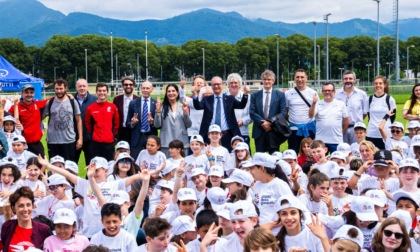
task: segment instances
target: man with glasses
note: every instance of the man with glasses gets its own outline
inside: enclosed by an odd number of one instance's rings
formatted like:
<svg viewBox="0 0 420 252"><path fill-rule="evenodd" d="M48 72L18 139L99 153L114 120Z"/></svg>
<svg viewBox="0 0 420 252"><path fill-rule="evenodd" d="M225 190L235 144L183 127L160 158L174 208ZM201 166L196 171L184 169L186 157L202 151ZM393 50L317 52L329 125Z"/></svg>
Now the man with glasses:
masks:
<svg viewBox="0 0 420 252"><path fill-rule="evenodd" d="M366 92L354 86L356 79L356 74L352 71L348 70L343 73L343 88L338 89L335 95L335 99L339 100L345 103L349 113L349 117L350 123L348 128L343 134L343 141L351 145L353 143L357 142L354 133L354 125L358 122L362 122L366 116L368 112L368 100Z"/></svg>
<svg viewBox="0 0 420 252"><path fill-rule="evenodd" d="M322 92L324 99L318 102L318 97L314 96L311 106L309 110L309 118L315 118L316 124L316 140L322 140L325 144L329 152L331 153L337 150L337 145L343 142L343 134L347 129L349 125L349 117L347 109L344 103L334 98L335 92L335 87L333 83L325 83L322 88Z"/></svg>
<svg viewBox="0 0 420 252"><path fill-rule="evenodd" d="M279 147L275 148L270 148L269 134L272 130L271 123L267 119L277 115L281 113L285 118L286 114L286 99L283 92L273 89L273 84L275 83L276 75L270 70L265 70L261 75L263 85L263 89L251 96L250 113L251 119L254 121L252 135L255 141L256 152L267 152L272 153L279 150Z"/></svg>
<svg viewBox="0 0 420 252"><path fill-rule="evenodd" d="M119 141L123 140L128 142L131 141L132 129L128 126L126 126L126 122L127 118L129 103L133 100L139 97L133 94L135 86L135 80L130 77L124 77L121 81L122 88L123 90L123 94L119 95L114 98L113 102L117 107L119 115L120 121L120 127L118 133L117 140Z"/></svg>
<svg viewBox="0 0 420 252"><path fill-rule="evenodd" d="M222 132L221 145L231 151L232 149L230 143L231 138L237 135L241 135L237 120L235 114L235 109L245 109L248 99L249 88L247 85L243 85L243 98L239 101L232 95L223 94L224 85L221 77L216 76L211 79L211 85L214 95L205 97L200 101L198 98L198 94L199 90L194 87L192 88L193 98L193 105L196 110L204 110L202 121L199 133L207 143L208 141L208 136L209 125L216 124L220 126Z"/></svg>

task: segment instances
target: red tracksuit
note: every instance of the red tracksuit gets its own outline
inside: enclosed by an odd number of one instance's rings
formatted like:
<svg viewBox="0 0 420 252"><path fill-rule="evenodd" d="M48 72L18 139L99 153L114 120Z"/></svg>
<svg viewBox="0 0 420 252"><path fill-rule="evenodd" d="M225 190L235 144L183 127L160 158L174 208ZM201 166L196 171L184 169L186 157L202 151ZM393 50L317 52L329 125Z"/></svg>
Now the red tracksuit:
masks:
<svg viewBox="0 0 420 252"><path fill-rule="evenodd" d="M87 107L85 118L85 122L88 133L92 134L93 131L92 140L100 143L114 143L114 137L117 135L119 126L119 116L117 108L115 105L107 101L100 103L96 102Z"/></svg>

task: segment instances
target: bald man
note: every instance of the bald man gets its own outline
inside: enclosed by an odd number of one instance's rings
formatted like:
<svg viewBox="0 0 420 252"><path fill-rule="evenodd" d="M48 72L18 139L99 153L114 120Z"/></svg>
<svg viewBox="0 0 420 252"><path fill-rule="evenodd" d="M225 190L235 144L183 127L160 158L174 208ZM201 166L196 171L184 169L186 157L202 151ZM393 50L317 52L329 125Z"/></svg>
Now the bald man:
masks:
<svg viewBox="0 0 420 252"><path fill-rule="evenodd" d="M86 166L90 164L90 160L93 158L89 152L89 148L91 140L91 135L87 133L85 122L85 116L87 107L92 104L97 100L97 95L91 95L88 91L88 82L84 79L79 79L76 83L76 89L77 93L75 95L75 99L78 103L80 108L83 127L83 144L82 148L76 151L76 163L78 163L82 149L85 155L85 162Z"/></svg>
<svg viewBox="0 0 420 252"><path fill-rule="evenodd" d="M141 84L141 97L137 99L131 101L129 104L126 122L126 127L132 128L132 133L130 147L130 155L135 159L136 159L141 150L145 149L147 138L150 135L157 135L157 129L153 125L153 119L155 115L156 107L156 100L152 99L151 95L153 91L153 86L151 82L147 81Z"/></svg>

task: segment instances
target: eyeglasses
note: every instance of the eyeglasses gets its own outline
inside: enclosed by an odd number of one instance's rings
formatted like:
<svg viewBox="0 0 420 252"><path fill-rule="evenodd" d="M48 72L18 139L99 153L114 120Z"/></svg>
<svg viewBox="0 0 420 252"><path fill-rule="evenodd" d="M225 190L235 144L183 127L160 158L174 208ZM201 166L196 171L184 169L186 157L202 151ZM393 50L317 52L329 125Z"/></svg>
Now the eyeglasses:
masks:
<svg viewBox="0 0 420 252"><path fill-rule="evenodd" d="M134 86L134 84L124 84L122 85L126 87L130 86Z"/></svg>
<svg viewBox="0 0 420 252"><path fill-rule="evenodd" d="M48 188L50 191L54 191L61 186L63 185L61 184L59 185L54 185L48 186Z"/></svg>
<svg viewBox="0 0 420 252"><path fill-rule="evenodd" d="M397 130L391 130L391 133L395 134L394 133L398 134L402 132L403 131Z"/></svg>
<svg viewBox="0 0 420 252"><path fill-rule="evenodd" d="M131 164L132 163L131 160L127 159L123 159L119 161L119 163L124 164Z"/></svg>
<svg viewBox="0 0 420 252"><path fill-rule="evenodd" d="M220 86L224 84L220 83L213 83L210 85L215 86Z"/></svg>
<svg viewBox="0 0 420 252"><path fill-rule="evenodd" d="M383 230L384 235L387 237L391 237L393 234L396 240L397 238L398 240L403 238L404 234L403 236L403 233L395 232L393 232L389 230Z"/></svg>
<svg viewBox="0 0 420 252"><path fill-rule="evenodd" d="M322 90L322 92L334 92L336 90Z"/></svg>

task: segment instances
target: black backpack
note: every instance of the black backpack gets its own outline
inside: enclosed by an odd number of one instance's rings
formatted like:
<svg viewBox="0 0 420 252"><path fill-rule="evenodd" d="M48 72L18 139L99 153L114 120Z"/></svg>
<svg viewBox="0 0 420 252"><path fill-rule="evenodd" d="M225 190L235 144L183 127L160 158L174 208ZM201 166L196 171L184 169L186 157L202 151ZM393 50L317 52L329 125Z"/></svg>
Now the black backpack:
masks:
<svg viewBox="0 0 420 252"><path fill-rule="evenodd" d="M386 103L388 107L388 110L391 110L390 101L390 97L387 93L386 95ZM390 116L391 123L393 123L395 121L396 117L396 112L397 112L395 108L393 112L395 114L392 116ZM371 104L373 99L373 95L372 95L370 96L369 97L369 108ZM370 120L369 112L368 115L368 116Z"/></svg>

